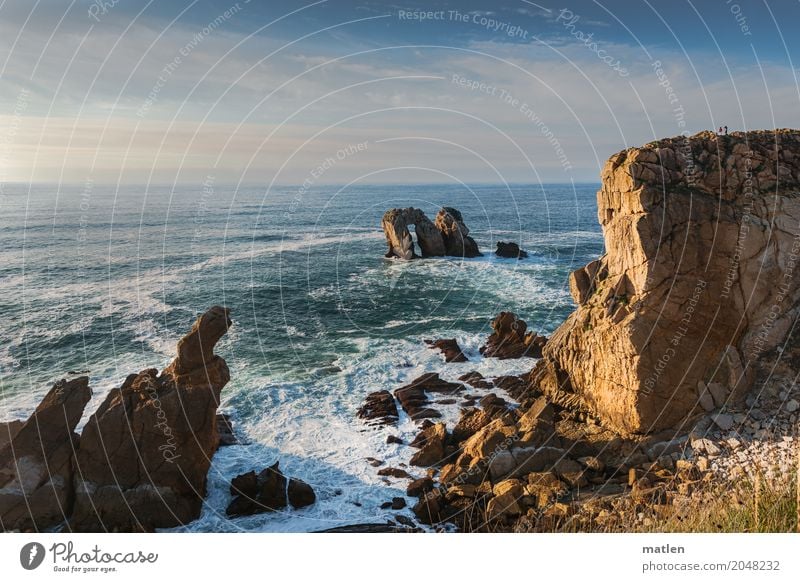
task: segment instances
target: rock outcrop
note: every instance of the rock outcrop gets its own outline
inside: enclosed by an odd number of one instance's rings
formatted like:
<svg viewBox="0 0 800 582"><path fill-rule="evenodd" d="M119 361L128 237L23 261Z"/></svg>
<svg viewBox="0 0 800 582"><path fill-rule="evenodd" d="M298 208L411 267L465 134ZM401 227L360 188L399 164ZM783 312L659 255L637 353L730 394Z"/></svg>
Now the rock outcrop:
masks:
<svg viewBox="0 0 800 582"><path fill-rule="evenodd" d="M386 212L381 221L389 249L385 257L390 258L394 257L405 260L410 260L418 257L409 228L413 224L422 258L443 256L470 257L480 256L477 244L469 235L469 230L464 223L460 212L452 208L442 208L433 223L422 210L415 208L395 208Z"/></svg>
<svg viewBox="0 0 800 582"><path fill-rule="evenodd" d="M469 361L454 337L449 339L429 340L425 340L425 343L429 345L432 349L439 349L448 363L455 362L465 362Z"/></svg>
<svg viewBox="0 0 800 582"><path fill-rule="evenodd" d="M547 338L538 335L534 332L528 331L526 322L520 319L513 312L501 312L492 322L493 333L489 336L485 345L480 348L480 352L487 357L493 357L501 359L508 359L519 358L524 356L538 358L542 356L542 350L547 342Z"/></svg>
<svg viewBox="0 0 800 582"><path fill-rule="evenodd" d="M76 531L146 531L185 524L199 516L206 490L207 474L212 457L220 443L216 415L221 390L230 379L228 367L222 358L214 354L214 348L231 324L228 309L215 306L198 318L191 331L178 343L176 359L160 374L153 368L129 376L120 389L114 389L84 427L76 459L75 506L68 525Z"/></svg>
<svg viewBox="0 0 800 582"><path fill-rule="evenodd" d="M60 525L72 511L74 499L73 479L75 451L78 447L79 437L74 431L91 396L87 377L79 377L70 381L64 380L57 382L44 398L28 420L19 426L16 422L5 429L11 438L0 450L0 530L42 531Z"/></svg>
<svg viewBox="0 0 800 582"><path fill-rule="evenodd" d="M646 433L679 424L694 412L719 404L707 391L708 386L721 385L724 402L736 402L750 386L752 363L783 340L798 315L800 294L798 255L800 248L800 132L793 130L753 131L722 136L707 132L657 141L613 155L602 170L602 186L598 194L598 212L604 235L606 254L571 275L570 287L578 308L550 339L533 375L535 387L555 400L592 415L622 433Z"/></svg>

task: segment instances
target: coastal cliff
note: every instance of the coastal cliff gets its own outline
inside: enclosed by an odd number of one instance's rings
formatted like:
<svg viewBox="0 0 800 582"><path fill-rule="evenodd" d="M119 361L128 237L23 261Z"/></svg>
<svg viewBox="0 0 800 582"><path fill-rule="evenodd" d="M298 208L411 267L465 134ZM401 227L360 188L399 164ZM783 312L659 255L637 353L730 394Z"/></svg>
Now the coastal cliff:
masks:
<svg viewBox="0 0 800 582"><path fill-rule="evenodd" d="M800 290L796 269L800 243L800 131L778 130L717 135L707 132L661 140L614 154L605 165L597 198L599 220L603 228L606 252L600 259L573 273L569 285L578 308L554 333L532 375L533 387L558 402L587 412L621 433L645 433L681 424L715 392L715 399L732 403L740 399L752 382L752 363L784 339L798 313Z"/></svg>

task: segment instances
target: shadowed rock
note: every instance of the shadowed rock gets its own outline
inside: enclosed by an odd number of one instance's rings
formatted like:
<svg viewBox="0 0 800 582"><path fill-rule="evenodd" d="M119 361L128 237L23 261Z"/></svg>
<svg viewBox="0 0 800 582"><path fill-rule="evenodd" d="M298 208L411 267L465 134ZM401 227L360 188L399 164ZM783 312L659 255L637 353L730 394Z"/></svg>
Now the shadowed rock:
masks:
<svg viewBox="0 0 800 582"><path fill-rule="evenodd" d="M512 359L526 356L538 358L542 356L542 350L548 339L533 332L527 331L527 324L513 313L509 312L501 312L492 322L493 333L488 337L485 345L479 349L485 357L495 357L501 359Z"/></svg>
<svg viewBox="0 0 800 582"><path fill-rule="evenodd" d="M62 380L56 383L40 403L30 418L22 424L4 428L12 438L0 450L0 525L3 530L26 530L41 531L58 525L63 522L72 510L74 496L73 483L73 457L80 438L74 431L91 396L87 377L79 377L70 381Z"/></svg>
<svg viewBox="0 0 800 582"><path fill-rule="evenodd" d="M199 516L206 490L207 474L212 457L220 443L216 415L221 390L229 380L229 370L224 360L213 353L214 347L231 324L228 308L213 307L196 321L192 329L178 344L178 357L160 374L154 368L130 375L119 389L113 389L83 430L80 449L76 458L78 469L75 476L76 501L70 525L76 531L146 531L188 523Z"/></svg>

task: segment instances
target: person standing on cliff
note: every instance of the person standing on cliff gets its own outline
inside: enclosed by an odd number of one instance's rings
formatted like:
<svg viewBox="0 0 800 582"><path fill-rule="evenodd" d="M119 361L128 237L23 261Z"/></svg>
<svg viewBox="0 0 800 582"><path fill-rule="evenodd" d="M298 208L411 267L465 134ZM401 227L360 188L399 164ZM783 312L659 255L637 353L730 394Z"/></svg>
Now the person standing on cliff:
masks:
<svg viewBox="0 0 800 582"><path fill-rule="evenodd" d="M724 134L727 135L728 135L728 126L724 126Z"/></svg>
<svg viewBox="0 0 800 582"><path fill-rule="evenodd" d="M722 126L720 126L717 131L717 134L720 135L722 134L723 130Z"/></svg>

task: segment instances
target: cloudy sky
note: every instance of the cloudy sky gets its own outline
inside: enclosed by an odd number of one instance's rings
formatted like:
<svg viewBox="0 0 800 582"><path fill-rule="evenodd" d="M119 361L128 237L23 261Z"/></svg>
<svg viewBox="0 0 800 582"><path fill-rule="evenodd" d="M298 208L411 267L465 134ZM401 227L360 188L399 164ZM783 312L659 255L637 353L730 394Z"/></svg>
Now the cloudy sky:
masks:
<svg viewBox="0 0 800 582"><path fill-rule="evenodd" d="M650 0L576 1L483 0L386 2L374 0L264 1L193 0L165 1L122 0L4 0L0 10L0 182L198 183L212 175L217 183L254 184L425 182L540 182L597 181L602 162L615 151L660 137L725 126L732 130L800 126L800 40L794 30L800 20L800 2Z"/></svg>

